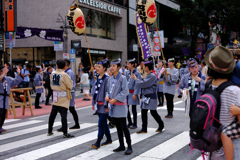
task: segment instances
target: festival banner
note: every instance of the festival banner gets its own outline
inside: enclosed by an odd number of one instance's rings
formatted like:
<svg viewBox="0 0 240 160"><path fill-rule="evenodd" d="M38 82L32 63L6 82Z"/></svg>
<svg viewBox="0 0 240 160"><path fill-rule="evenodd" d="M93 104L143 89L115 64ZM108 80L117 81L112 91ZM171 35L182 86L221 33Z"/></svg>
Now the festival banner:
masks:
<svg viewBox="0 0 240 160"><path fill-rule="evenodd" d="M136 30L138 38L142 52L142 56L144 56L141 58L145 59L151 57L152 57L152 50L150 46L150 44L147 33L146 24L142 22L142 20L140 18L138 13L135 13L136 26Z"/></svg>
<svg viewBox="0 0 240 160"><path fill-rule="evenodd" d="M59 41L63 42L64 41L63 38L63 30L44 29L40 28L21 27L17 27L16 38L17 39L19 39L28 38L36 35L37 36L46 40L53 41Z"/></svg>

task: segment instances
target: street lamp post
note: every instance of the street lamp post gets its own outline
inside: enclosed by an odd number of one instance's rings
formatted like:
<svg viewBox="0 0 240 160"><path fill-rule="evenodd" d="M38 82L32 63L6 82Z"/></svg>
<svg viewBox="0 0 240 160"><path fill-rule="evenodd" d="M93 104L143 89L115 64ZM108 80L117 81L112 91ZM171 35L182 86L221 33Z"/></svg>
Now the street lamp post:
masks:
<svg viewBox="0 0 240 160"><path fill-rule="evenodd" d="M59 27L64 29L64 36L63 34L64 38L64 52L67 53L68 53L67 46L68 35L67 28L68 28L67 24L66 15L65 17L65 21L63 18L59 13L58 16L58 17L56 22L59 23L63 23L64 26Z"/></svg>

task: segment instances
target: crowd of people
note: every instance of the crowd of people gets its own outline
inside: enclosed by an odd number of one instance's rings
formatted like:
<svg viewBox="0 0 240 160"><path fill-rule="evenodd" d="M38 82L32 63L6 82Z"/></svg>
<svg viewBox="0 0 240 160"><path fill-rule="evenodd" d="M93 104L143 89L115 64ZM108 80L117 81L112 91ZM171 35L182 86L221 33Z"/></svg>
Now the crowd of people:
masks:
<svg viewBox="0 0 240 160"><path fill-rule="evenodd" d="M82 63L79 64L77 82L75 79L75 75L71 69L69 59L57 60L57 69L54 71L52 67L45 68L44 66L36 67L36 73L33 79L36 94L35 109L41 108L39 105L40 98L47 87L48 93L45 105L49 105L49 97L52 96L53 104L49 119L48 136L53 134L53 127L54 121L58 112L60 113L62 121L62 127L56 131L63 132L63 138L70 138L75 136L68 134L67 115L69 109L76 124L69 129L80 129L79 119L75 107L75 91L76 85L81 85L81 92L85 95L83 100L92 101L92 109L99 118L98 123L98 133L96 142L90 146L96 149L102 146L111 144L112 140L109 128L116 127L119 141L119 147L113 150L113 152L125 151L127 155L133 153L129 129L138 129L137 116L138 105L140 105L142 125L136 134L146 134L148 131L148 110L158 124L156 132L162 132L165 126L163 120L157 111L157 107L162 107L166 100L167 112L165 118L173 118L174 106L174 99L176 90L179 98L189 97L185 102L186 114L190 116L190 121L194 120L193 113L196 113L195 105L199 100L206 93L206 89L215 90L222 87L224 82L230 82L219 93L220 97L218 121L223 125L220 138L224 147L216 151L212 151L210 155L211 159L233 159L240 156L239 152L240 144L240 127L235 131L236 127L229 128L233 123L238 126L240 122L240 62L235 61L232 54L227 48L217 46L206 53L204 60L199 63L196 59L192 58L186 61L179 61L175 64L175 59L171 58L166 62L162 60L155 62L151 57L141 62L138 67L135 59L129 59L124 66L119 58L110 62L106 59L101 60L92 67L84 68ZM17 69L15 78L11 78L10 72L9 66L0 66L0 102L4 104L0 108L0 133L7 131L2 128L4 123L6 112L8 108L8 96L10 88L18 86L21 87L28 87L31 80L30 64L23 69L19 66ZM19 99L24 98L19 93L15 93L15 97ZM190 135L195 134L190 125ZM125 135L127 147L126 149L123 138ZM105 135L106 141L102 143L101 142ZM131 111L133 115L133 120L131 117ZM92 95L92 100L88 96ZM198 108L204 108L199 105Z"/></svg>

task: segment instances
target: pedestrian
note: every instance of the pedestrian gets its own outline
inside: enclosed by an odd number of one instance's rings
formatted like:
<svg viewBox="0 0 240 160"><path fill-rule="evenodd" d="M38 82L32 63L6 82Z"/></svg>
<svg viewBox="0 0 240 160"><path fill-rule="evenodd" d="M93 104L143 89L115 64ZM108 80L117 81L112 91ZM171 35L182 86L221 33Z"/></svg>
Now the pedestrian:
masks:
<svg viewBox="0 0 240 160"><path fill-rule="evenodd" d="M162 73L165 69L163 66L163 61L160 60L158 63L158 67L156 71L158 78L158 85L157 89L158 101L159 101L158 106L161 106L161 108L164 104L164 100L163 87L164 81L162 77L161 79L161 75Z"/></svg>
<svg viewBox="0 0 240 160"><path fill-rule="evenodd" d="M107 89L108 80L110 77L104 73L107 69L108 65L108 61L109 60L105 59L98 62L97 63L95 78L95 81L93 78L92 81L93 85L92 90L92 110L93 110L97 111L99 119L98 122L98 133L97 140L94 144L90 145L97 150L100 146L101 140L102 140L104 135L106 136L107 140L101 144L102 146L107 145L112 143L112 141L108 124L107 122L108 118L108 112L106 112L106 108L108 108L107 101L105 100Z"/></svg>
<svg viewBox="0 0 240 160"><path fill-rule="evenodd" d="M53 98L53 91L50 85L50 78L52 71L53 73L53 69L50 65L47 69L47 70L44 74L43 80L45 81L45 88L49 89L48 90L47 98L46 99L45 105L51 105L49 102L50 97L52 96L52 100Z"/></svg>
<svg viewBox="0 0 240 160"><path fill-rule="evenodd" d="M19 68L20 67L17 67L17 71L18 73L17 77L13 78L9 76L7 76L8 70L6 65L4 66L0 66L0 105L0 133L6 132L6 130L2 128L6 117L7 109L9 109L9 99L10 89L15 86L19 85L23 80L23 78L21 76L21 72Z"/></svg>
<svg viewBox="0 0 240 160"><path fill-rule="evenodd" d="M67 126L68 128L67 119L67 112L69 108L70 100L72 99L71 95L70 90L72 90L73 84L73 82L69 76L64 72L65 62L66 61L59 59L61 60L57 60L57 70L52 72L50 81L51 83L51 87L53 91L53 104L49 119L48 126L48 134L46 135L50 136L53 135L52 130L53 130L53 126L56 116L58 112L60 113L61 117L62 126L63 138L69 138L74 137L73 135L69 134L68 135Z"/></svg>
<svg viewBox="0 0 240 160"><path fill-rule="evenodd" d="M174 66L174 62L175 62L174 58L170 58L169 60L168 58L168 66L170 67L163 71L162 76L163 80L164 78L164 83L163 90L165 95L167 106L167 112L168 112L165 118L173 118L173 114L174 106L173 101L176 89L176 84L178 80L178 68L177 70Z"/></svg>
<svg viewBox="0 0 240 160"><path fill-rule="evenodd" d="M206 65L205 61L203 59L201 62L202 69L201 72L207 76L207 72L208 68Z"/></svg>
<svg viewBox="0 0 240 160"><path fill-rule="evenodd" d="M80 85L80 83L83 89L84 99L82 100L89 101L90 101L89 92L90 86L89 81L89 77L88 72L86 68L83 68L82 71L81 82L77 84Z"/></svg>
<svg viewBox="0 0 240 160"><path fill-rule="evenodd" d="M183 77L183 76L187 74L189 72L185 71L189 69L186 67L187 65L185 61L183 64L182 62L182 67L179 72L180 72L180 81Z"/></svg>
<svg viewBox="0 0 240 160"><path fill-rule="evenodd" d="M136 129L137 127L137 105L141 104L140 103L140 99L139 95L141 94L141 89L137 89L135 86L135 81L136 80L132 79L131 74L133 74L139 79L141 79L141 75L140 74L135 67L135 58L127 61L127 64L128 70L127 70L125 75L127 80L129 91L129 95L127 97L128 113L127 117L128 121L128 128L132 129ZM132 106L133 122L132 121L131 115L129 109L130 105Z"/></svg>
<svg viewBox="0 0 240 160"><path fill-rule="evenodd" d="M178 62L176 65L177 67L175 68L180 69L181 63L179 59Z"/></svg>
<svg viewBox="0 0 240 160"><path fill-rule="evenodd" d="M30 69L30 73L29 78L30 78L29 87L33 88L34 89L30 90L30 94L33 94L35 89L34 80L34 78L36 74L36 66L35 68L31 67ZM40 74L42 77L41 73Z"/></svg>
<svg viewBox="0 0 240 160"><path fill-rule="evenodd" d="M109 114L113 119L116 125L119 141L120 146L112 151L116 152L123 151L125 150L123 135L123 131L128 145L127 150L123 153L127 154L131 154L132 152L131 139L129 131L127 127L126 121L127 113L127 108L126 97L128 96L129 92L126 77L122 75L119 71L121 67L121 59L116 59L118 60L112 60L111 63L111 67L110 67L113 74L113 76L109 78L108 82L108 86L107 95L105 99L109 104L107 111L109 110Z"/></svg>
<svg viewBox="0 0 240 160"><path fill-rule="evenodd" d="M205 85L206 75L201 73L199 70L199 68L198 64L195 59L191 58L188 63L188 69L191 72L183 76L178 87L178 95L182 95L183 94L183 90L186 89L186 94L190 96L190 105L189 103L188 105L186 100L185 104L185 108L187 108L187 104L189 109L190 112L192 107L193 106L195 101L200 97L205 89Z"/></svg>
<svg viewBox="0 0 240 160"><path fill-rule="evenodd" d="M143 80L139 79L133 74L132 73L132 77L135 81L135 85L137 89L140 89L141 87L143 96L141 103L141 112L142 124L142 128L140 131L136 132L137 134L146 133L147 133L148 115L147 116L148 112L149 109L151 114L158 124L158 130L157 128L156 132L162 132L163 128L164 128L164 124L161 118L157 112L157 85L158 81L156 73L153 72L153 61L151 57L150 58L145 60L144 65L144 70L147 74L147 75Z"/></svg>
<svg viewBox="0 0 240 160"><path fill-rule="evenodd" d="M78 115L75 108L75 101L74 103L75 97L75 88L76 84L75 75L73 71L71 69L70 64L70 60L68 59L64 59L65 63L65 68L64 66L65 73L67 73L69 77L70 77L73 82L73 86L71 90L70 90L72 98L70 101L69 108L69 110L73 117L75 123L76 124L68 129L80 129L80 127ZM62 127L60 130L62 131Z"/></svg>
<svg viewBox="0 0 240 160"><path fill-rule="evenodd" d="M36 75L34 77L34 82L36 95L35 102L35 109L40 109L43 107L39 106L39 100L41 96L41 95L44 91L44 86L42 85L46 83L44 82L41 75L39 74L42 72L42 68L40 67L36 67Z"/></svg>
<svg viewBox="0 0 240 160"><path fill-rule="evenodd" d="M7 74L7 76L9 76L13 78L14 78L14 73L11 67L10 68L10 64L7 62L4 64L7 65L8 70L9 70Z"/></svg>
<svg viewBox="0 0 240 160"><path fill-rule="evenodd" d="M83 63L79 63L78 70L78 78L79 82L81 82L81 78L83 73L82 71L84 67L83 68ZM83 90L82 87L80 93L83 93Z"/></svg>
<svg viewBox="0 0 240 160"><path fill-rule="evenodd" d="M25 68L21 70L21 76L25 78L24 79L22 82L22 87L24 88L28 88L29 87L30 77L28 76L32 75L30 73L30 68L33 67L29 64L27 64Z"/></svg>
<svg viewBox="0 0 240 160"><path fill-rule="evenodd" d="M214 90L219 86L225 82L232 78L232 72L235 66L235 60L234 60L232 52L227 49L227 48L220 46L215 46L217 47L211 49L206 52L205 57L205 62L207 66L208 64L208 70L207 75L213 80L209 81L211 82L211 88ZM221 100L221 106L220 111L219 120L222 125L223 129L229 126L236 118L236 116L231 114L229 110L232 104L233 105L240 107L240 90L238 86L232 85L230 86L229 86L223 90L220 96ZM234 139L232 139L232 143L236 146L234 148L233 145L228 145L229 138L227 136L228 132L222 132L221 135L221 139L224 147L217 151L210 153L210 156L211 160L222 160L224 159L239 160L240 154L239 150L240 146L240 138ZM234 153L232 157L232 151L233 151L234 149ZM231 135L232 131L230 131Z"/></svg>

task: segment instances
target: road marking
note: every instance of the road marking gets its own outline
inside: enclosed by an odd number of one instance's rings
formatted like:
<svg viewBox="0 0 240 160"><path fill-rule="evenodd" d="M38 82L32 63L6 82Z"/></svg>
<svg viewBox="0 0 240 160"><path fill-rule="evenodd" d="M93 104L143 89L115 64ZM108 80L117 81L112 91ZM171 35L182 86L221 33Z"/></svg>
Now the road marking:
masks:
<svg viewBox="0 0 240 160"><path fill-rule="evenodd" d="M42 158L61 151L66 150L73 147L77 146L90 141L96 139L96 135L98 134L98 131L94 131L94 132L89 133L78 137L72 138L62 142L51 145L35 150L28 152L14 157L10 157L10 158L6 160L15 160L24 159L28 160L29 159L33 160ZM116 130L115 128L110 130L111 133L116 132Z"/></svg>
<svg viewBox="0 0 240 160"><path fill-rule="evenodd" d="M6 127L5 124L3 128L6 129L10 129L20 127L29 125L39 123L44 121L35 120L31 120L33 121L29 121L15 124L11 125L7 125Z"/></svg>
<svg viewBox="0 0 240 160"><path fill-rule="evenodd" d="M45 129L49 128L48 127L48 124L46 124L44 125L38 126L26 129L13 132L9 132L9 133L7 132L3 134L1 134L0 139L1 140L3 140L4 138L4 140L8 138L12 138L17 136L21 136L22 135L27 134L38 131ZM62 122L56 122L53 124L58 125L62 124L60 123Z"/></svg>
<svg viewBox="0 0 240 160"><path fill-rule="evenodd" d="M114 154L113 149L117 148L119 145L119 141L117 140L112 143L112 144L104 146L102 146L98 149L93 149L89 151L71 158L67 160L77 160L81 159L96 160L101 159L112 154ZM159 133L155 132L156 130L156 129L150 128L148 128L148 133L146 134L137 134L135 133L131 134L132 145L137 143L150 137L158 134ZM134 152L134 147L133 150Z"/></svg>
<svg viewBox="0 0 240 160"><path fill-rule="evenodd" d="M147 159L150 160L156 159L154 160L165 159L182 148L188 144L190 140L189 139L189 133L190 132L186 131L178 135L153 148L134 158L131 160L143 160Z"/></svg>
<svg viewBox="0 0 240 160"><path fill-rule="evenodd" d="M4 123L8 123L18 121L22 119L6 119Z"/></svg>
<svg viewBox="0 0 240 160"><path fill-rule="evenodd" d="M6 151L20 147L28 145L42 141L56 137L62 135L62 133L60 132L56 132L56 130L52 136L47 136L47 133L45 134L40 135L33 137L25 139L19 140L20 141L15 141L11 143L3 144L5 145L0 145L0 153ZM84 123L82 124L81 125L81 129L84 129L92 127L98 125L95 123ZM80 130L69 130L68 133L72 133ZM58 125L59 126L62 124Z"/></svg>

